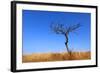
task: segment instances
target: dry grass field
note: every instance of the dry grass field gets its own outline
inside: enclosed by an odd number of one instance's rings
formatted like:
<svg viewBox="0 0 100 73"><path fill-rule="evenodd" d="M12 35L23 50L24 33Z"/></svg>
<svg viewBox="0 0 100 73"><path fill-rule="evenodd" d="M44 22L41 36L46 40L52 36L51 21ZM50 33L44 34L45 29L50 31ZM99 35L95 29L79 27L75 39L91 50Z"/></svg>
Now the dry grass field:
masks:
<svg viewBox="0 0 100 73"><path fill-rule="evenodd" d="M91 59L91 53L89 52L71 52L70 54L66 52L61 52L63 53L35 53L28 55L23 55L22 57L22 61L23 63L32 62L40 62L53 61L58 61L71 60L82 60Z"/></svg>

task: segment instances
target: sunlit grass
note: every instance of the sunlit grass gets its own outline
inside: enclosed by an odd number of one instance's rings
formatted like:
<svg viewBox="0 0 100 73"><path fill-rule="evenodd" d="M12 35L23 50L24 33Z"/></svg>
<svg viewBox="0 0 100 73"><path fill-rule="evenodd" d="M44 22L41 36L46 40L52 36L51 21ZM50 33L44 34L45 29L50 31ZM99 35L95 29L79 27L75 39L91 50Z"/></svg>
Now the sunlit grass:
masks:
<svg viewBox="0 0 100 73"><path fill-rule="evenodd" d="M91 59L91 53L89 52L71 52L70 54L67 52L63 52L61 53L35 53L28 55L23 55L22 57L22 61L23 63L32 62L40 62L53 61L58 61L71 60L82 60Z"/></svg>

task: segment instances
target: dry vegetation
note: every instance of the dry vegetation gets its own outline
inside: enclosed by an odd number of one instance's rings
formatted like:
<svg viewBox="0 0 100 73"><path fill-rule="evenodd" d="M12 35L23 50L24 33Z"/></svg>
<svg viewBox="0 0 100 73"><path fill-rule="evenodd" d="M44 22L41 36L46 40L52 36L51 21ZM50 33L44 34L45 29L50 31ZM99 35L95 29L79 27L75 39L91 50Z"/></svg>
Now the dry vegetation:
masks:
<svg viewBox="0 0 100 73"><path fill-rule="evenodd" d="M32 62L40 62L53 61L58 61L71 60L82 60L91 59L91 53L89 52L71 52L70 54L66 52L61 52L63 53L38 53L34 54L36 53L28 55L23 55L22 59L23 63Z"/></svg>

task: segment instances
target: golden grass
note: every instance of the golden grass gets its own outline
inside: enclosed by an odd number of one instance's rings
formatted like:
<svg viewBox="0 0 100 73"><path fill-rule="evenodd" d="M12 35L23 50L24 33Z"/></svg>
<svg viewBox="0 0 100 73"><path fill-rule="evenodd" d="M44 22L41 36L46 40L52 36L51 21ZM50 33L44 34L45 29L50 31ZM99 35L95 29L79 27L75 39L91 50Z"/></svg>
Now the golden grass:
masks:
<svg viewBox="0 0 100 73"><path fill-rule="evenodd" d="M89 52L71 52L70 54L66 52L61 52L63 53L35 53L28 55L23 55L22 57L22 61L23 63L32 62L40 62L53 61L58 61L71 60L82 60L91 59L91 53Z"/></svg>

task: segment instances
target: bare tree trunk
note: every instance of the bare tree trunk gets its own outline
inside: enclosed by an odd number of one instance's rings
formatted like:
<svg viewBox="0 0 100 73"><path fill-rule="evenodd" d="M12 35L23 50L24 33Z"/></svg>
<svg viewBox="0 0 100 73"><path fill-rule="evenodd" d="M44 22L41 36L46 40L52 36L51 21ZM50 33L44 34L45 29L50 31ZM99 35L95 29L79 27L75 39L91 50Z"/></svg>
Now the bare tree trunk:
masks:
<svg viewBox="0 0 100 73"><path fill-rule="evenodd" d="M68 44L67 40L65 43L67 51L69 52Z"/></svg>
<svg viewBox="0 0 100 73"><path fill-rule="evenodd" d="M65 43L67 51L69 54L70 56L71 54L71 52L68 46L68 34L65 34L66 38L66 42Z"/></svg>
<svg viewBox="0 0 100 73"><path fill-rule="evenodd" d="M68 45L68 41L67 39L65 43L67 51L69 55L68 58L69 56L69 60L72 60L72 54L70 53L72 53L69 49Z"/></svg>
<svg viewBox="0 0 100 73"><path fill-rule="evenodd" d="M69 52L68 41L68 35L66 33L65 37L66 35L66 40L65 44L66 46L67 52Z"/></svg>

